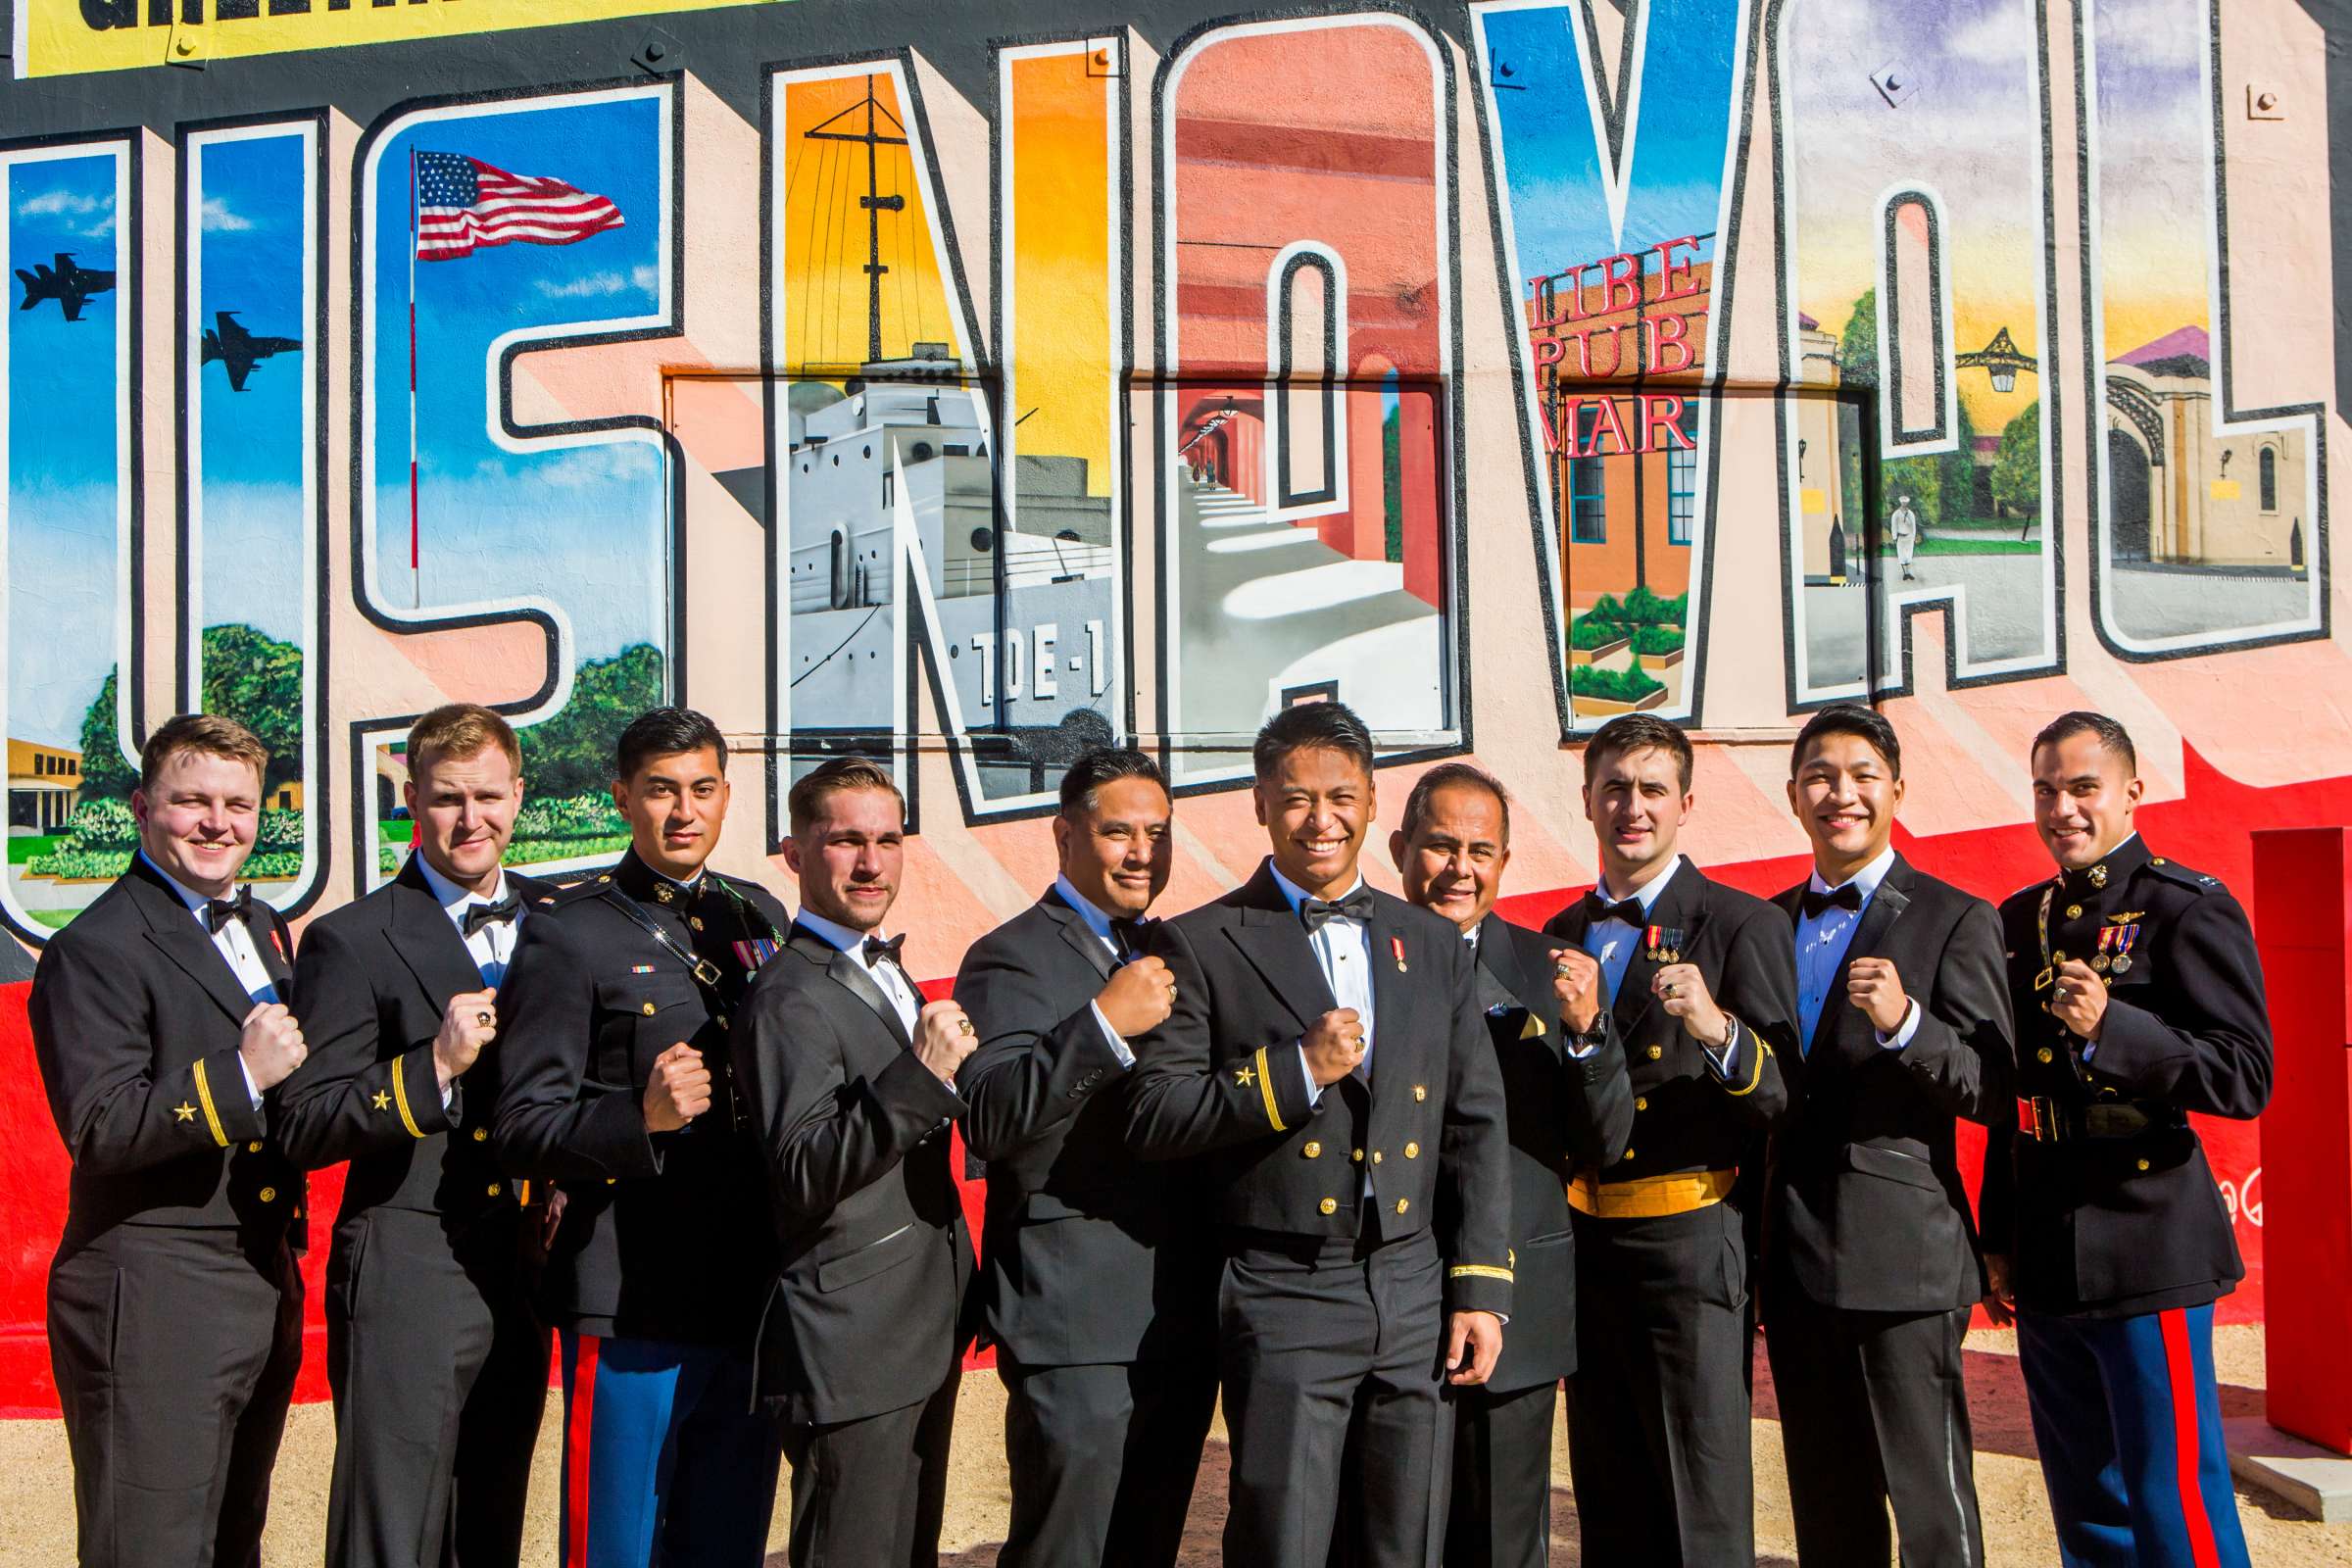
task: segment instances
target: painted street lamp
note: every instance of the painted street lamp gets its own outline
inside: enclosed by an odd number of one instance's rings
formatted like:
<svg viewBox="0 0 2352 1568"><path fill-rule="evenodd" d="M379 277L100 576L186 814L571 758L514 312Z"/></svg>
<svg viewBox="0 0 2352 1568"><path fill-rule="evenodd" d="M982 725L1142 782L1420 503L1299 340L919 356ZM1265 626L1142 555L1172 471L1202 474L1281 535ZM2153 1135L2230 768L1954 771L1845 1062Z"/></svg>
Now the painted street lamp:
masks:
<svg viewBox="0 0 2352 1568"><path fill-rule="evenodd" d="M2037 371L2037 362L2019 351L2004 324L1983 350L1956 356L1956 366L1981 368L1987 370L1995 393L2006 394L2014 390L2019 370Z"/></svg>

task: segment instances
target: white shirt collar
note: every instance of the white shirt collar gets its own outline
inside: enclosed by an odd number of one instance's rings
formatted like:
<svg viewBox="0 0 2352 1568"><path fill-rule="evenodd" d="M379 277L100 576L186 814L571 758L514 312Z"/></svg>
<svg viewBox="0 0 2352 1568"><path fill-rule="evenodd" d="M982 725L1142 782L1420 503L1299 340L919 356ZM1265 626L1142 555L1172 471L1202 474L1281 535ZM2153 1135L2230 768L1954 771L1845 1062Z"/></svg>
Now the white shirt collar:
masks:
<svg viewBox="0 0 2352 1568"><path fill-rule="evenodd" d="M428 889L447 913L454 919L462 918L464 909L470 904L494 904L504 899L509 893L508 882L502 865L494 894L488 897L460 888L435 869L420 852L412 852Z"/></svg>
<svg viewBox="0 0 2352 1568"><path fill-rule="evenodd" d="M189 888L166 871L141 848L137 853L139 858L175 893L191 912L201 916L212 899ZM234 898L233 885L229 897Z"/></svg>
<svg viewBox="0 0 2352 1568"><path fill-rule="evenodd" d="M1312 896L1286 877L1269 859L1268 868L1294 913L1298 912L1304 901ZM1365 885L1360 871L1352 885L1341 897L1345 898Z"/></svg>
<svg viewBox="0 0 2352 1568"><path fill-rule="evenodd" d="M796 917L796 922L844 954L864 964L863 943L868 939L869 933L858 932L817 914L804 906ZM883 934L878 930L870 936L881 938Z"/></svg>
<svg viewBox="0 0 2352 1568"><path fill-rule="evenodd" d="M1118 946L1112 935L1110 917L1077 891L1065 875L1057 874L1054 888L1060 897L1079 916L1083 922L1095 936L1115 952Z"/></svg>
<svg viewBox="0 0 2352 1568"><path fill-rule="evenodd" d="M1889 844L1879 856L1839 886L1851 885L1857 888L1865 904L1874 896L1877 888L1890 869L1895 858L1895 849ZM1810 876L1809 886L1816 892L1835 892L1837 888L1826 882L1817 868Z"/></svg>
<svg viewBox="0 0 2352 1568"><path fill-rule="evenodd" d="M1651 910L1664 889L1677 873L1683 858L1678 854L1667 868L1630 896L1639 903L1645 913ZM1613 903L1620 902L1608 886L1604 871L1598 884L1603 897Z"/></svg>

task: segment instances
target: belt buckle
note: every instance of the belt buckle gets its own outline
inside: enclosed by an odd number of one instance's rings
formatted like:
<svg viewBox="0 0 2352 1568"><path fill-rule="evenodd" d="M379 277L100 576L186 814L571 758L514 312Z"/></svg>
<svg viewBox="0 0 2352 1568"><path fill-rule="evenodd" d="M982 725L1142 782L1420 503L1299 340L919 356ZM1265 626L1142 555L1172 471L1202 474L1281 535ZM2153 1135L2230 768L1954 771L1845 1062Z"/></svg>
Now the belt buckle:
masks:
<svg viewBox="0 0 2352 1568"><path fill-rule="evenodd" d="M2062 1124L2055 1105L2046 1096L2020 1097L2018 1102L2020 1130L2036 1141L2054 1143L2062 1140Z"/></svg>
<svg viewBox="0 0 2352 1568"><path fill-rule="evenodd" d="M697 956L694 959L692 972L698 981L708 986L715 987L722 976L717 966L708 958Z"/></svg>

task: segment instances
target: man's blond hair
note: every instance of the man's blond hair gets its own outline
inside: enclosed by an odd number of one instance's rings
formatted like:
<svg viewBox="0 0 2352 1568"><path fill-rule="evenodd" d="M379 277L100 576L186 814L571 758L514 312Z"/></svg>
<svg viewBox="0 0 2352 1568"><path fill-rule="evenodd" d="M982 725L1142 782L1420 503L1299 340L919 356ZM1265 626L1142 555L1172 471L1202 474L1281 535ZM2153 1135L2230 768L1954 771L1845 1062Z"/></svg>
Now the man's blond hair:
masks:
<svg viewBox="0 0 2352 1568"><path fill-rule="evenodd" d="M434 758L467 759L490 747L496 747L519 774L523 760L516 733L502 715L476 703L453 703L435 709L418 717L410 730L406 741L406 757L412 779L421 772Z"/></svg>

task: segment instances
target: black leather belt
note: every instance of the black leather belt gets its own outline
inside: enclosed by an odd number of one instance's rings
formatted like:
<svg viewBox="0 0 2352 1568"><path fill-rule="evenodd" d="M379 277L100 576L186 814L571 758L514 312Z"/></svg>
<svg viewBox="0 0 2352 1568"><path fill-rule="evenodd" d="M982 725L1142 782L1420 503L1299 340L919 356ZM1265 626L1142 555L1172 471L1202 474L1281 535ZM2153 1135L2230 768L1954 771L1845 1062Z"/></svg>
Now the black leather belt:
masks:
<svg viewBox="0 0 2352 1568"><path fill-rule="evenodd" d="M2155 1128L2175 1125L2178 1119L2173 1107L2161 1102L2096 1102L2085 1104L2071 1103L2036 1095L2017 1100L2019 1131L2039 1142L2130 1139Z"/></svg>

